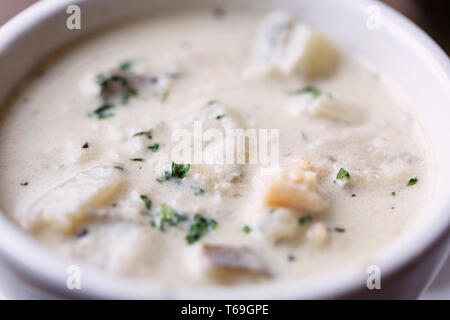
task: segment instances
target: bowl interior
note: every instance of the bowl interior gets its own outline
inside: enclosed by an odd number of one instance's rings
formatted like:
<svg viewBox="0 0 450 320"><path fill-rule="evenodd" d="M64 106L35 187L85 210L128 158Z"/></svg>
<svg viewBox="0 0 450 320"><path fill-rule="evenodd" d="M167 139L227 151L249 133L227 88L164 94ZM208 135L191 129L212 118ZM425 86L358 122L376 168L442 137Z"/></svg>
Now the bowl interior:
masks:
<svg viewBox="0 0 450 320"><path fill-rule="evenodd" d="M387 274L412 259L420 252L425 249L448 227L450 218L448 182L450 178L450 149L446 148L449 131L448 120L450 116L450 86L449 81L450 67L448 57L419 29L406 19L380 3L367 0L358 1L344 0L299 0L295 1L285 0L230 0L225 3L219 0L154 0L150 1L128 0L125 7L122 0L62 0L40 2L0 29L0 102L4 99L28 72L47 55L87 34L100 28L128 18L150 13L160 13L167 10L178 10L207 7L212 9L217 6L238 10L255 9L265 11L272 9L286 9L306 22L312 24L359 57L363 57L395 81L406 95L407 100L418 115L431 144L430 148L436 167L434 197L419 229L412 230L403 242L387 251L380 263ZM223 289L214 288L182 291L172 297L249 298L287 297L306 298L335 296L365 285L365 274L355 274L350 272L337 278L324 277L306 285L297 283L265 285L256 291L253 286ZM44 281L65 293L66 269L68 262L56 257L19 231L7 220L0 216L0 231L6 240L0 243L0 249L27 273L33 281ZM141 297L151 291L153 297L165 297L164 293L158 288L141 288L134 283L109 279L86 266L84 275L86 285L82 293L95 296L124 297ZM82 30L70 31L65 28L66 8L73 3L80 4L82 15ZM380 10L380 29L368 26L373 10ZM31 267L26 261L35 261Z"/></svg>

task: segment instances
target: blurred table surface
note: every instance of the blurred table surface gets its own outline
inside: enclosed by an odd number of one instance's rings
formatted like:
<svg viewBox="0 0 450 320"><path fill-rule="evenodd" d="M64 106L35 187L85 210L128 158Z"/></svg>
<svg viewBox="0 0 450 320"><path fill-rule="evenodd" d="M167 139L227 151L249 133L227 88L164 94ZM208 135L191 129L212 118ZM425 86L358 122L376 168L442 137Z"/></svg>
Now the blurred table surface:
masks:
<svg viewBox="0 0 450 320"><path fill-rule="evenodd" d="M439 43L446 52L450 55L450 0L382 0L386 3L404 14L420 26ZM433 283L421 298L424 299L450 299L450 257ZM28 6L38 1L36 0L0 0L0 26ZM1 291L0 298L2 298Z"/></svg>

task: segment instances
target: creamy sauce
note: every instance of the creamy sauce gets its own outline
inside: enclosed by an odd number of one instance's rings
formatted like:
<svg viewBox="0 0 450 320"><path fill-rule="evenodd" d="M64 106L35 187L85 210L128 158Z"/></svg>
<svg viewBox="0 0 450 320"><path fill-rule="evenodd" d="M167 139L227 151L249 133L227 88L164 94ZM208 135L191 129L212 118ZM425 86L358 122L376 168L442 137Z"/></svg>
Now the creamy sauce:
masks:
<svg viewBox="0 0 450 320"><path fill-rule="evenodd" d="M3 212L43 243L64 256L80 259L114 274L139 277L172 285L194 285L304 279L350 267L364 267L373 263L379 253L408 231L426 206L431 189L430 168L421 131L399 91L389 83L383 70L380 76L346 50L317 37L315 31L281 14L266 18L257 14L227 13L222 19L206 13L187 13L147 19L98 34L72 47L29 82L3 111L0 126L0 207ZM268 174L257 164L186 164L172 167L171 151L178 144L171 136L180 127L192 132L195 121L224 133L228 129L279 129L279 170ZM280 33L266 36L273 22L282 25ZM204 143L206 152L217 153L214 143ZM99 96L101 84L103 80L104 96ZM286 26L294 31L283 33Z"/></svg>

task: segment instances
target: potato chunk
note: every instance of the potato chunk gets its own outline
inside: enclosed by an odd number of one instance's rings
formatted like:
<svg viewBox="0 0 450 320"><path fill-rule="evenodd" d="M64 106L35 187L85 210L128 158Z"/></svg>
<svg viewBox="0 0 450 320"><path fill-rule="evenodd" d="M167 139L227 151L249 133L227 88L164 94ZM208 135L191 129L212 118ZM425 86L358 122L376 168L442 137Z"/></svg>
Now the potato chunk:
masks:
<svg viewBox="0 0 450 320"><path fill-rule="evenodd" d="M71 178L50 188L33 203L22 218L21 223L26 229L30 229L35 231L40 228L48 227L62 233L68 233L74 231L80 223L84 222L88 215L88 210L98 207L113 199L123 185L124 181L123 173L113 168L105 167L96 167L82 172Z"/></svg>
<svg viewBox="0 0 450 320"><path fill-rule="evenodd" d="M261 25L250 64L244 74L250 77L275 74L290 75L297 73L301 74L309 78L314 78L328 75L334 70L338 62L338 55L336 51L328 40L318 32L307 26L295 21L288 13L280 11L268 15Z"/></svg>
<svg viewBox="0 0 450 320"><path fill-rule="evenodd" d="M323 119L345 123L345 124L356 125L362 123L364 119L364 114L361 108L357 106L354 102L339 96L333 94L320 92L317 94L305 91L298 93L294 93L288 100L286 104L286 109L289 114L296 116L306 114L316 118Z"/></svg>
<svg viewBox="0 0 450 320"><path fill-rule="evenodd" d="M281 207L301 211L311 211L313 212L322 210L326 205L325 201L320 194L318 190L318 182L317 175L308 162L302 160L295 164L282 169L278 176L274 180L267 190L264 201L266 206L271 207Z"/></svg>

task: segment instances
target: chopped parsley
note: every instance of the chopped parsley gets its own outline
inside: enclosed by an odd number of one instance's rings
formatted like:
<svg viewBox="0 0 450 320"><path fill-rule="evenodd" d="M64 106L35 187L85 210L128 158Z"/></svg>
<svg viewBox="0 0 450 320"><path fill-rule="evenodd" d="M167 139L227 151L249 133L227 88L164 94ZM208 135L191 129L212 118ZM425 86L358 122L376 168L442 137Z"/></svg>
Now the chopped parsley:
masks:
<svg viewBox="0 0 450 320"><path fill-rule="evenodd" d="M187 174L190 168L190 164L177 164L173 161L172 164L171 173L167 170L165 171L163 176L157 179L158 182L161 183L168 181L172 178L177 178L181 179L185 177Z"/></svg>
<svg viewBox="0 0 450 320"><path fill-rule="evenodd" d="M414 177L410 179L407 185L407 186L411 186L415 185L418 181L418 177Z"/></svg>
<svg viewBox="0 0 450 320"><path fill-rule="evenodd" d="M350 179L350 174L345 169L341 168L340 169L336 177L336 179L343 179L345 178Z"/></svg>
<svg viewBox="0 0 450 320"><path fill-rule="evenodd" d="M148 146L148 149L154 152L157 152L159 148L160 144L159 146L159 143L156 143L150 146Z"/></svg>
<svg viewBox="0 0 450 320"><path fill-rule="evenodd" d="M144 131L138 132L133 135L133 137L140 136L145 136L149 139L152 139L152 136L153 130L151 129L147 131Z"/></svg>
<svg viewBox="0 0 450 320"><path fill-rule="evenodd" d="M218 115L217 114L216 119L219 120L223 118L226 117L226 114L220 114L222 115Z"/></svg>
<svg viewBox="0 0 450 320"><path fill-rule="evenodd" d="M252 231L251 230L250 226L246 225L247 226L244 226L242 230L244 230L242 231L248 234Z"/></svg>
<svg viewBox="0 0 450 320"><path fill-rule="evenodd" d="M151 199L147 196L145 195L141 195L140 197L142 201L143 201L145 206L147 210L150 210L151 208L152 203Z"/></svg>
<svg viewBox="0 0 450 320"><path fill-rule="evenodd" d="M168 224L170 226L178 226L179 223L187 220L187 216L181 214L177 212L167 204L163 203L161 206L159 216L155 218L157 219L152 220L151 224L154 228L158 228L159 230L164 231L165 229L165 224Z"/></svg>
<svg viewBox="0 0 450 320"><path fill-rule="evenodd" d="M186 236L186 240L188 244L192 244L199 240L202 237L207 234L208 231L216 229L218 224L214 219L209 219L199 214L194 215L194 220L190 227L188 235Z"/></svg>
<svg viewBox="0 0 450 320"><path fill-rule="evenodd" d="M132 62L130 61L126 61L122 63L121 63L119 67L119 69L123 71L127 71L131 69L132 65Z"/></svg>
<svg viewBox="0 0 450 320"><path fill-rule="evenodd" d="M130 161L139 162L143 162L146 160L142 158L133 158L129 160L132 160Z"/></svg>
<svg viewBox="0 0 450 320"><path fill-rule="evenodd" d="M112 112L114 108L114 105L112 104L105 104L92 111L94 112L89 113L89 116L94 116L98 118L99 119L105 119L114 116L114 113Z"/></svg>
<svg viewBox="0 0 450 320"><path fill-rule="evenodd" d="M313 217L308 215L307 216L303 216L299 218L299 224L302 225L303 225L313 220Z"/></svg>
<svg viewBox="0 0 450 320"><path fill-rule="evenodd" d="M207 102L207 106L209 107L213 105L218 103L220 101L216 100L211 100Z"/></svg>
<svg viewBox="0 0 450 320"><path fill-rule="evenodd" d="M162 95L161 99L161 103L165 103L168 99L170 95L170 91L166 90Z"/></svg>
<svg viewBox="0 0 450 320"><path fill-rule="evenodd" d="M171 173L169 171L165 171L163 176L157 179L158 182L161 183L162 183L166 181L170 180L171 176Z"/></svg>
<svg viewBox="0 0 450 320"><path fill-rule="evenodd" d="M290 93L295 95L298 94L303 94L308 93L310 94L315 98L319 97L322 93L317 87L312 86L308 86L301 89L296 90Z"/></svg>
<svg viewBox="0 0 450 320"><path fill-rule="evenodd" d="M181 179L185 177L186 177L187 174L190 168L190 164L177 164L174 162L172 162L172 177L176 177Z"/></svg>
<svg viewBox="0 0 450 320"><path fill-rule="evenodd" d="M396 196L396 192L391 192L391 194L394 198Z"/></svg>

